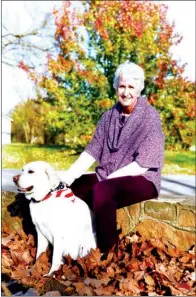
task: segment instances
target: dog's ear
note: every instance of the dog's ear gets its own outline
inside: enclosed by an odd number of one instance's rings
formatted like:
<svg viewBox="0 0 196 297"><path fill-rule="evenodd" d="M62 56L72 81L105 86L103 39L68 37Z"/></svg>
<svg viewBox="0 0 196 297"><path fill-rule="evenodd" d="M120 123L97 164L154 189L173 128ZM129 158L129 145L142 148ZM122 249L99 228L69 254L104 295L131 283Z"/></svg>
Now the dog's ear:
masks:
<svg viewBox="0 0 196 297"><path fill-rule="evenodd" d="M46 168L45 171L48 176L49 182L50 182L50 186L52 190L56 188L59 184L60 180L55 170L48 164L46 164Z"/></svg>

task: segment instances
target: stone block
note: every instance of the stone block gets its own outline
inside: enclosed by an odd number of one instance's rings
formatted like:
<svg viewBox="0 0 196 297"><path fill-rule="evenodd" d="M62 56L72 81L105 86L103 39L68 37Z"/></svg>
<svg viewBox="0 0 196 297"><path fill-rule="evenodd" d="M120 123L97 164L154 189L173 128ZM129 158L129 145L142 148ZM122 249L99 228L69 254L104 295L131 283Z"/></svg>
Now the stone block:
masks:
<svg viewBox="0 0 196 297"><path fill-rule="evenodd" d="M178 221L179 226L186 227L196 227L196 217L194 212L188 209L186 209L180 208L179 212L179 216Z"/></svg>
<svg viewBox="0 0 196 297"><path fill-rule="evenodd" d="M122 234L126 235L127 234L130 232L130 220L128 212L126 208L121 208L117 210L117 229L122 229Z"/></svg>
<svg viewBox="0 0 196 297"><path fill-rule="evenodd" d="M146 201L144 205L144 215L149 216L156 219L162 220L175 221L176 219L176 215L177 211L176 210L176 205L168 203L164 203L152 201Z"/></svg>
<svg viewBox="0 0 196 297"><path fill-rule="evenodd" d="M161 222L158 221L154 219L146 219L137 225L134 231L138 231L141 235L144 238L149 240L153 238L154 239L160 239L165 240L173 245L177 248L182 251L187 251L191 246L195 244L196 239L196 235L190 232L176 229L168 224Z"/></svg>
<svg viewBox="0 0 196 297"><path fill-rule="evenodd" d="M127 210L130 216L130 220L133 221L133 225L135 226L139 222L140 212L141 207L140 203L135 203L137 204L134 204L130 206L127 207Z"/></svg>

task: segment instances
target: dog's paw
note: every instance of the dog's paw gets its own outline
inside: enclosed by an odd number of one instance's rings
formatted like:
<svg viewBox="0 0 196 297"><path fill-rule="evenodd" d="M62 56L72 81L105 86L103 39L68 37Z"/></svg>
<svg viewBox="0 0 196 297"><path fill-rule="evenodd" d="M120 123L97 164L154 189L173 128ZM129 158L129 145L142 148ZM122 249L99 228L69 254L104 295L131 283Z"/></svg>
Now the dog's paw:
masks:
<svg viewBox="0 0 196 297"><path fill-rule="evenodd" d="M51 268L48 273L44 274L43 277L50 277L51 279L51 277L55 278L54 272L59 269L53 269Z"/></svg>
<svg viewBox="0 0 196 297"><path fill-rule="evenodd" d="M55 275L53 275L53 272L48 272L48 273L43 275L43 277L54 277L55 279Z"/></svg>
<svg viewBox="0 0 196 297"><path fill-rule="evenodd" d="M55 277L55 275L53 275L53 272L57 271L60 267L60 264L55 264L57 265L53 265L50 269L48 273L43 275L45 277L53 277L51 276Z"/></svg>

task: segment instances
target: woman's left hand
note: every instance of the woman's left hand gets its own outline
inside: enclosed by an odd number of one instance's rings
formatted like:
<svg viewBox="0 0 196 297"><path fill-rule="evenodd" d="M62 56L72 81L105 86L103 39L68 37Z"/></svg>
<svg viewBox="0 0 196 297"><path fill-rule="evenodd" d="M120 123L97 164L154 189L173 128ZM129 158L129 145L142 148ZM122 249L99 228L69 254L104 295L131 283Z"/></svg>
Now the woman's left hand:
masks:
<svg viewBox="0 0 196 297"><path fill-rule="evenodd" d="M119 175L118 171L116 171L114 172L109 175L108 175L107 179L109 179L119 177Z"/></svg>

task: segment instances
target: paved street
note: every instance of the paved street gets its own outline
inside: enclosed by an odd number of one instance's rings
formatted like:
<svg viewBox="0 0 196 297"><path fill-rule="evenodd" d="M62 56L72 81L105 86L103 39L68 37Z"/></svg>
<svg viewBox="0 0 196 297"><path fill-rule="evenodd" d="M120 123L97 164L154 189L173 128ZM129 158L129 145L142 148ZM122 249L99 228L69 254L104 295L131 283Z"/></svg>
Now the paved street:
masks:
<svg viewBox="0 0 196 297"><path fill-rule="evenodd" d="M172 195L170 194L176 195L180 195L195 196L195 176L187 175L162 175L161 188L161 194L168 195ZM13 176L17 174L21 173L21 170L9 169L3 169L1 173L2 175L2 191L7 191L16 192L16 188L12 180Z"/></svg>

